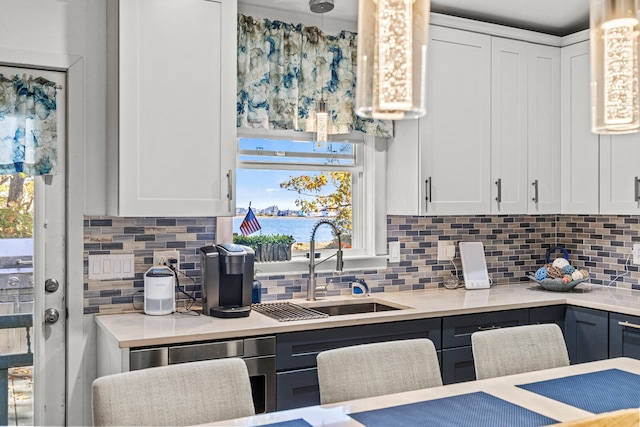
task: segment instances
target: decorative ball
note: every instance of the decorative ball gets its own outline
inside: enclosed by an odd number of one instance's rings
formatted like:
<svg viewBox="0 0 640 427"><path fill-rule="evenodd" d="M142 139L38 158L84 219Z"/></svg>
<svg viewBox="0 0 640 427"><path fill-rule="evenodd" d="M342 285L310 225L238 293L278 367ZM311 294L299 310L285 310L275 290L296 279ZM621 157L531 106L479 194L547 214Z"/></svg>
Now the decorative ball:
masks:
<svg viewBox="0 0 640 427"><path fill-rule="evenodd" d="M570 275L574 273L576 269L575 268L575 267L571 265L567 265L563 267L562 266L562 270L564 274Z"/></svg>
<svg viewBox="0 0 640 427"><path fill-rule="evenodd" d="M537 280L543 280L547 278L548 274L547 269L544 267L542 267L538 269L535 274Z"/></svg>
<svg viewBox="0 0 640 427"><path fill-rule="evenodd" d="M544 265L544 268L548 269L547 270L553 266L553 264L552 263L548 263Z"/></svg>
<svg viewBox="0 0 640 427"><path fill-rule="evenodd" d="M583 277L584 278L588 278L590 275L588 271L584 269L580 269L582 270L579 270Z"/></svg>
<svg viewBox="0 0 640 427"><path fill-rule="evenodd" d="M564 283L568 283L572 281L570 275L566 275L562 278L562 282Z"/></svg>
<svg viewBox="0 0 640 427"><path fill-rule="evenodd" d="M562 278L564 275L561 268L554 266L549 267L547 270L548 277L553 279L558 278Z"/></svg>
<svg viewBox="0 0 640 427"><path fill-rule="evenodd" d="M580 270L575 270L571 275L572 280L580 280L584 278Z"/></svg>
<svg viewBox="0 0 640 427"><path fill-rule="evenodd" d="M562 268L568 265L569 265L569 261L567 259L563 258L555 258L552 264L555 267Z"/></svg>

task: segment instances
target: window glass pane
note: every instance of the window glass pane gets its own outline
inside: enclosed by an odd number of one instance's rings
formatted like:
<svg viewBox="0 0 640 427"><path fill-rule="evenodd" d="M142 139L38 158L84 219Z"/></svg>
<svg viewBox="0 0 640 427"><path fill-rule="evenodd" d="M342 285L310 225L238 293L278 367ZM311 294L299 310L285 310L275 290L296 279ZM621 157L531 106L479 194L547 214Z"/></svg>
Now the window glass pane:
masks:
<svg viewBox="0 0 640 427"><path fill-rule="evenodd" d="M250 203L253 211L261 227L254 235L266 235L281 234L293 236L296 242L293 247L294 251L308 251L312 229L319 219L329 219L335 221L341 231L341 239L344 247L351 247L352 216L351 195L352 177L350 172L340 171L308 171L268 169L237 169L236 186L238 196L236 214L233 224L233 233L241 234L239 228L246 214ZM316 249L338 247L330 228L323 226L316 231Z"/></svg>
<svg viewBox="0 0 640 427"><path fill-rule="evenodd" d="M319 144L312 142L247 138L240 138L239 143L239 155L240 161L247 162L278 163L294 163L298 164L331 165L351 165L355 164L354 148L352 143L331 142L326 144Z"/></svg>

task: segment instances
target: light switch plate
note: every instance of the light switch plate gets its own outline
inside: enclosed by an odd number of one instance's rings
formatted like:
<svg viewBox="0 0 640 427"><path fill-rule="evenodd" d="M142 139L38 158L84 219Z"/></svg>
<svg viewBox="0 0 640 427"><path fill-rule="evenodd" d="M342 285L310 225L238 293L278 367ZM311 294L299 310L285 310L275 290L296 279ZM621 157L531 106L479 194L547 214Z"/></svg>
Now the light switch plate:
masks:
<svg viewBox="0 0 640 427"><path fill-rule="evenodd" d="M111 254L109 255L89 255L88 260L88 276L90 280L128 279L135 277L134 254Z"/></svg>
<svg viewBox="0 0 640 427"><path fill-rule="evenodd" d="M400 243L396 241L391 241L393 242L389 242L389 254L388 261L391 263L396 263L400 262Z"/></svg>
<svg viewBox="0 0 640 427"><path fill-rule="evenodd" d="M640 264L640 244L636 243L634 245L633 243L633 248L632 252L633 256L633 264Z"/></svg>

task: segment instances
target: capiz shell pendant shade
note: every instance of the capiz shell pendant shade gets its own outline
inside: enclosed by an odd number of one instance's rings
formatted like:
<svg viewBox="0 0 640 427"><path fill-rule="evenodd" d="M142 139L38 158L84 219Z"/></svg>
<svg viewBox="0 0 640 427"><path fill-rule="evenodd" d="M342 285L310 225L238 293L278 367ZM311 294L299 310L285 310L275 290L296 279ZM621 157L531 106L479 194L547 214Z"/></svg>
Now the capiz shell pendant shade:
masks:
<svg viewBox="0 0 640 427"><path fill-rule="evenodd" d="M419 118L426 114L426 100L425 96L427 49L430 4L430 0L359 0L358 25L358 49L356 103L356 115L366 118L398 120Z"/></svg>
<svg viewBox="0 0 640 427"><path fill-rule="evenodd" d="M639 48L638 40L639 30L638 8L640 0L590 0L590 43L591 65L592 132L600 134L617 134L637 132L640 128L639 74L638 64Z"/></svg>

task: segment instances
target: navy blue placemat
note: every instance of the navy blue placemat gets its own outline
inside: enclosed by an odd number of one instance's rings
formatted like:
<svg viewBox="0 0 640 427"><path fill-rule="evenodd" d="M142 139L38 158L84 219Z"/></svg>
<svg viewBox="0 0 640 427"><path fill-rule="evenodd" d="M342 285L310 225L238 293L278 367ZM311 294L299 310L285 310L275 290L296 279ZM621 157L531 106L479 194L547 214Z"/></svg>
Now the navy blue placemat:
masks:
<svg viewBox="0 0 640 427"><path fill-rule="evenodd" d="M408 427L412 426L449 427L471 426L480 427L517 426L521 427L546 425L556 423L557 421L542 415L483 392L475 392L467 394L363 412L350 414L352 418L368 427L390 427L397 426Z"/></svg>
<svg viewBox="0 0 640 427"><path fill-rule="evenodd" d="M262 427L311 427L313 426L303 419L296 419L292 420L284 421L262 425Z"/></svg>
<svg viewBox="0 0 640 427"><path fill-rule="evenodd" d="M561 378L520 385L518 387L596 414L617 410L640 407L640 375L635 374L617 369L610 369L591 373L575 375Z"/></svg>

